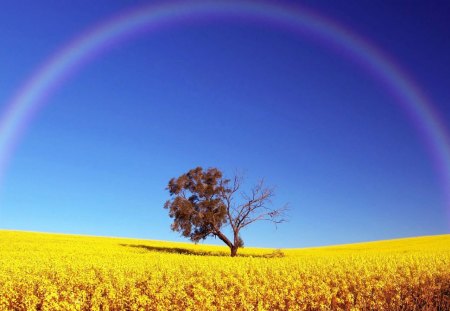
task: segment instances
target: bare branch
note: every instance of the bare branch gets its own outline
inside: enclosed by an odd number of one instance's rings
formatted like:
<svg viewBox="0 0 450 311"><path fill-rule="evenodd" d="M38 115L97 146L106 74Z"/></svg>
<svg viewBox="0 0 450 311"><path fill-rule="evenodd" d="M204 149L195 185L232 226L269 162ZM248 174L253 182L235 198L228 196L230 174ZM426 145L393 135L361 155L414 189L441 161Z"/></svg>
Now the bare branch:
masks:
<svg viewBox="0 0 450 311"><path fill-rule="evenodd" d="M237 227L240 229L250 223L268 218L275 219L277 214L274 210L268 207L269 204L271 204L271 199L274 195L274 188L269 188L264 186L264 180L262 179L251 189L250 194L245 193L241 193L242 198L247 202L238 207L239 211L236 218ZM274 215L271 218L270 215Z"/></svg>
<svg viewBox="0 0 450 311"><path fill-rule="evenodd" d="M244 219L240 226L240 229L250 224L260 220L269 221L275 224L276 225L287 221L286 214L286 213L289 209L288 203L287 205L286 203L283 207L276 209L266 209L265 212L260 213L252 217L248 217Z"/></svg>

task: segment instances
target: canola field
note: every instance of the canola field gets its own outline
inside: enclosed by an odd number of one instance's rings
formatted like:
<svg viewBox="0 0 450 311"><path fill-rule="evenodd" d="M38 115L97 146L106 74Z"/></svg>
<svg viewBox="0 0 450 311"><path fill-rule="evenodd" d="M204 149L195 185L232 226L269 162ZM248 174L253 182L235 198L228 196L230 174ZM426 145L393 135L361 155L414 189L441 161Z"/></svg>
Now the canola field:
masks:
<svg viewBox="0 0 450 311"><path fill-rule="evenodd" d="M244 248L239 250L240 257L228 258L228 249L224 247L130 239L34 233L2 230L0 234L0 310L450 310L450 235L424 237L316 248L283 250L284 258L271 249Z"/></svg>

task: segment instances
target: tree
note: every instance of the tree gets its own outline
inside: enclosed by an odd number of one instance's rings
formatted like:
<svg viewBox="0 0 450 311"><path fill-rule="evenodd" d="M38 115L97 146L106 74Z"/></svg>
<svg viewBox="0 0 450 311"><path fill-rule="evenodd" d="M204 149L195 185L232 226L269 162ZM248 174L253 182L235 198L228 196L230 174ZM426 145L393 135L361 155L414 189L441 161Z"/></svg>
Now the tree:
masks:
<svg viewBox="0 0 450 311"><path fill-rule="evenodd" d="M269 206L274 195L274 189L265 186L262 178L248 193L241 191L242 176L235 174L231 180L224 178L222 172L216 168L210 168L205 170L201 167L197 167L178 177L170 180L166 189L170 191L170 198L163 207L169 210L169 216L174 219L171 228L194 242L197 242L209 236L215 236L224 242L230 249L232 257L236 256L239 247L244 246L240 233L243 228L255 222L265 220L276 224L284 222L287 205L274 209ZM223 232L223 227L230 226L233 237L229 239Z"/></svg>

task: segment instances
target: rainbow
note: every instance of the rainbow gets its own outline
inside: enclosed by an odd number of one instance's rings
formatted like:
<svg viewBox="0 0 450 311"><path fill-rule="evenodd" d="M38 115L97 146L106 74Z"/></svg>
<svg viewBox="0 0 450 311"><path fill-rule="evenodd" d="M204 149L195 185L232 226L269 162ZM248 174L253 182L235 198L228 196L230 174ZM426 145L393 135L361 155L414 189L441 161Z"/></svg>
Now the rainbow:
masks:
<svg viewBox="0 0 450 311"><path fill-rule="evenodd" d="M71 41L60 49L37 69L6 104L6 108L0 117L0 181L4 177L7 165L20 138L37 111L46 104L46 99L71 76L84 65L111 47L129 39L142 32L151 33L163 28L178 26L200 21L223 20L234 19L241 22L262 23L309 38L356 63L368 74L372 76L395 100L411 120L425 145L441 182L447 205L450 209L450 140L445 127L433 105L411 78L388 56L368 41L338 23L315 12L298 6L292 7L265 2L201 1L184 1L147 5L126 11L88 30ZM448 215L450 221L450 211Z"/></svg>

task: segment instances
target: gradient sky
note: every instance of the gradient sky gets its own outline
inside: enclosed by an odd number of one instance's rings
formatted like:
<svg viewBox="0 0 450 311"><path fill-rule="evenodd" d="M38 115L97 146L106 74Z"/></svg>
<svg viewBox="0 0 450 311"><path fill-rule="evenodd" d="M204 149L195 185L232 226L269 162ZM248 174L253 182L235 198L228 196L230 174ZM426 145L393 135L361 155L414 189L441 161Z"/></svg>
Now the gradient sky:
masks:
<svg viewBox="0 0 450 311"><path fill-rule="evenodd" d="M169 179L197 166L218 167L229 175L237 169L246 172L248 186L263 176L269 185L276 185L275 205L291 203L290 221L275 228L269 223L258 223L242 232L246 245L266 247L302 247L445 233L449 232L443 190L429 154L414 125L382 85L355 63L305 37L264 25L230 21L211 22L168 28L152 34L142 34L113 48L87 65L60 87L29 125L11 160L0 194L0 228L180 241L186 241L170 229L171 220L162 205L169 198L165 187ZM345 26L371 42L393 58L425 92L446 124L450 124L450 4L444 1L380 2L342 1L302 1L302 5ZM143 1L19 1L5 0L0 11L0 109L4 109L7 101L28 76L56 50L81 32L128 8L149 2ZM221 243L212 238L207 243Z"/></svg>

